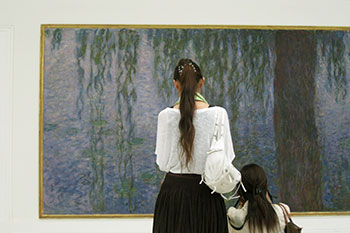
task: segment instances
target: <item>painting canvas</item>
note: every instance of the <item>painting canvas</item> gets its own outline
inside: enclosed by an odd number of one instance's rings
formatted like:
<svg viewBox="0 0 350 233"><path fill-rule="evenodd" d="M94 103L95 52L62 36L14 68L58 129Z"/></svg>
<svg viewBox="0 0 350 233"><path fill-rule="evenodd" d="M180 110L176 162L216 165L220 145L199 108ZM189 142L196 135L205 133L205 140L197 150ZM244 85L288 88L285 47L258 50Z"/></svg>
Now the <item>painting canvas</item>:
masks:
<svg viewBox="0 0 350 233"><path fill-rule="evenodd" d="M223 26L81 25L42 25L41 55L40 126L40 217L65 217L152 216L156 199L164 174L156 165L155 147L157 116L161 110L176 103L177 95L171 78L179 58L190 58L199 64L206 79L203 94L210 104L225 107L229 115L231 131L236 157L233 163L239 169L247 163L257 163L267 171L270 189L275 201L287 203L292 211L303 214L350 214L350 28L247 27Z"/></svg>

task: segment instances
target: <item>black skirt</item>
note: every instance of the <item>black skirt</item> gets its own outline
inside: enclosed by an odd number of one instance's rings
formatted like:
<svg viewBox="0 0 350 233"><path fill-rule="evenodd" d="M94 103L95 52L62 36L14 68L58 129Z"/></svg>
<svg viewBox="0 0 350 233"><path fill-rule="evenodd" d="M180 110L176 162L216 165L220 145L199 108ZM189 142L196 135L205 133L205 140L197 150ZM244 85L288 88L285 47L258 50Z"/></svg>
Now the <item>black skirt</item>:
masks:
<svg viewBox="0 0 350 233"><path fill-rule="evenodd" d="M192 174L176 174L168 173L165 178L156 202L153 225L153 233L228 233L226 211L224 200L218 193L211 194L211 191L204 183L200 184L201 176Z"/></svg>

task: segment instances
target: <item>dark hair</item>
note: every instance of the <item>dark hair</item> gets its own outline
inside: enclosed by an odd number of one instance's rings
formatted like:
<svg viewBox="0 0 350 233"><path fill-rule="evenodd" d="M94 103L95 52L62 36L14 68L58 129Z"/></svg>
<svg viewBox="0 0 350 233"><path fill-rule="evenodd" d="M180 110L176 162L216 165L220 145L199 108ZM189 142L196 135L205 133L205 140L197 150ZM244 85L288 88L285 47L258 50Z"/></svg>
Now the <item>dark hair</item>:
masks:
<svg viewBox="0 0 350 233"><path fill-rule="evenodd" d="M241 187L239 190L239 194L245 201L249 200L248 207L247 220L249 224L249 228L251 232L258 232L262 233L265 226L267 232L273 232L279 225L278 217L271 204L266 197L266 195L270 195L268 191L267 182L267 178L263 168L255 164L248 164L241 169L242 181L246 189L245 193Z"/></svg>
<svg viewBox="0 0 350 233"><path fill-rule="evenodd" d="M186 165L188 168L188 164L192 159L193 144L195 135L195 129L193 123L193 117L195 109L195 96L199 81L203 78L201 71L198 65L190 59L181 59L175 69L174 74L174 80L178 80L181 86L180 109L181 117L179 123L180 137L179 141L183 149L182 155L185 155L186 161Z"/></svg>

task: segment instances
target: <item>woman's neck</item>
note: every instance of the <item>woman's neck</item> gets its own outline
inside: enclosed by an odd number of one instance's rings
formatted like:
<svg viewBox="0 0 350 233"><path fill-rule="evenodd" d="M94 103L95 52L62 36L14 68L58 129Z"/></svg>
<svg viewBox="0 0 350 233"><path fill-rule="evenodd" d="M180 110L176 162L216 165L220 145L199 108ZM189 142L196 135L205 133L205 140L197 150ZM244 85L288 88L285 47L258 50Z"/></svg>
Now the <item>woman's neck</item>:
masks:
<svg viewBox="0 0 350 233"><path fill-rule="evenodd" d="M195 101L195 109L197 109L208 108L209 106L210 105L201 101ZM176 109L178 109L181 107L179 106L181 105L178 104L174 105L175 110Z"/></svg>

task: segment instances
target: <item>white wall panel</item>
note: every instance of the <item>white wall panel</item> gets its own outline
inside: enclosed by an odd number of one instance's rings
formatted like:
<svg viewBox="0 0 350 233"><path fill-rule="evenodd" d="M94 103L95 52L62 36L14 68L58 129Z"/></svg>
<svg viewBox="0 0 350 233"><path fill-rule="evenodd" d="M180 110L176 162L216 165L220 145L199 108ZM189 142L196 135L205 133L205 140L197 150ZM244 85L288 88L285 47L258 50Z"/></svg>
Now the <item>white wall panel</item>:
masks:
<svg viewBox="0 0 350 233"><path fill-rule="evenodd" d="M5 229L9 229L10 227L12 215L11 205L12 201L12 173L12 104L13 84L12 86L13 56L13 27L0 26L0 188L0 233L2 228Z"/></svg>

